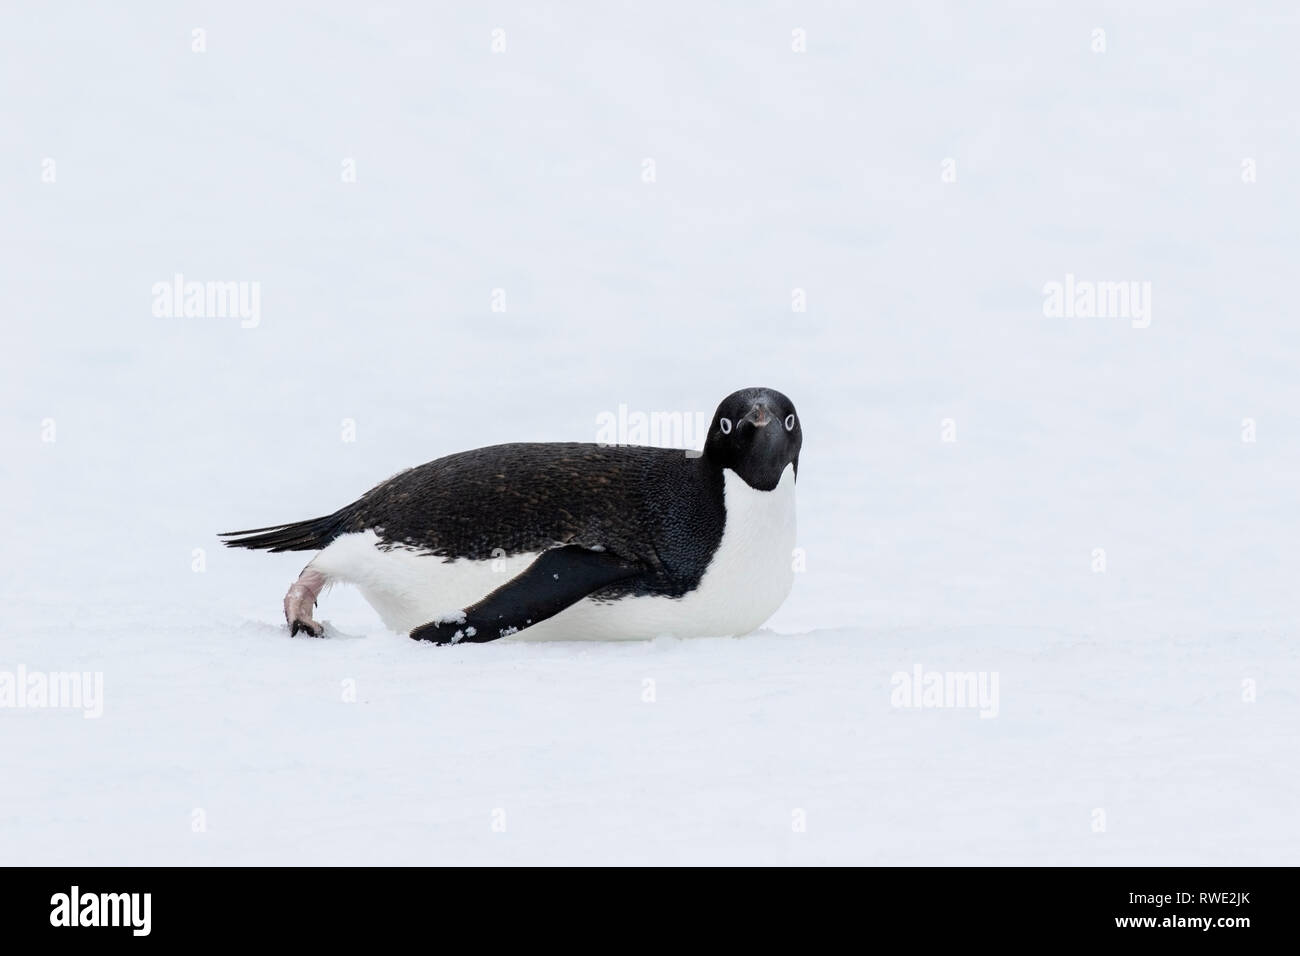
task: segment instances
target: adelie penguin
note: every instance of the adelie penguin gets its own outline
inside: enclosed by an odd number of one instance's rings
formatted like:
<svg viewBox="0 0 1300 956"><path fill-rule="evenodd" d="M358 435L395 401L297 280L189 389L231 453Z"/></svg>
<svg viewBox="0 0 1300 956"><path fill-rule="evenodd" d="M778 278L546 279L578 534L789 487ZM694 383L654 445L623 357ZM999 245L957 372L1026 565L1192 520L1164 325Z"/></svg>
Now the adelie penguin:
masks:
<svg viewBox="0 0 1300 956"><path fill-rule="evenodd" d="M330 516L222 535L227 546L280 551L318 551L283 599L290 632L323 633L311 613L324 586L336 582L354 583L390 628L436 643L487 642L519 633L521 638L614 639L743 634L758 628L791 591L796 528L795 488L802 437L800 418L789 398L769 388L748 388L724 398L712 419L702 453L659 448L571 443L505 444L454 454L397 474Z"/></svg>

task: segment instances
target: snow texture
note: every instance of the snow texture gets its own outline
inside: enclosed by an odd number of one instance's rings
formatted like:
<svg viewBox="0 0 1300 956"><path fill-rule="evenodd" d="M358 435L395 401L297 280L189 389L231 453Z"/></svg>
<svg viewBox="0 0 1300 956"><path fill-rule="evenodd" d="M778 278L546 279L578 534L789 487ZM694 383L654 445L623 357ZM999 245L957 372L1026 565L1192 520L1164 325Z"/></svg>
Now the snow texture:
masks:
<svg viewBox="0 0 1300 956"><path fill-rule="evenodd" d="M106 5L6 4L0 19L0 440L0 671L103 673L103 716L86 720L76 708L0 707L0 862L21 864L670 863L1294 864L1300 862L1297 542L1300 538L1300 327L1296 313L1300 132L1294 109L1300 24L1293 4L880 5L763 3L370 5L152 2L121 10ZM620 409L710 414L724 394L749 384L777 387L795 400L806 432L798 483L801 570L789 600L758 634L732 639L428 646L387 631L355 591L335 587L316 609L328 638L288 637L280 599L310 555L222 550L215 532L326 515L396 470L455 451L507 440L595 440L598 418ZM1150 319L1045 315L1048 283L1150 282ZM896 706L899 680L916 669L997 675L998 710ZM176 278L222 284L213 314L186 317Z"/></svg>

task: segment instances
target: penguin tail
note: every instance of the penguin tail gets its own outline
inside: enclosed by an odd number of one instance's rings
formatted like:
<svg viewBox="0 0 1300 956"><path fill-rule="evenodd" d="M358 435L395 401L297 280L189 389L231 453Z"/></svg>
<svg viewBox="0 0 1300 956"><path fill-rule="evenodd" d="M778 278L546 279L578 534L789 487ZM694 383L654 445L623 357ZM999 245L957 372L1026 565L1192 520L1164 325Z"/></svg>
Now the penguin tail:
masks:
<svg viewBox="0 0 1300 956"><path fill-rule="evenodd" d="M223 544L228 547L235 547L274 552L316 550L323 549L347 530L348 511L345 509L328 516L291 523L241 531L220 533Z"/></svg>

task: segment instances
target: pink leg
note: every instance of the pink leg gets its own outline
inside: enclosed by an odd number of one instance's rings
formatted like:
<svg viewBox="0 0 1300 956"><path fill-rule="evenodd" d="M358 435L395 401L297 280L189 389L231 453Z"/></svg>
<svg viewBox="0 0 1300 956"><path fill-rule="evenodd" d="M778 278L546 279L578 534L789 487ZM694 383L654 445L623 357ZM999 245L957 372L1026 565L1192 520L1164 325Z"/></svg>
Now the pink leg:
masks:
<svg viewBox="0 0 1300 956"><path fill-rule="evenodd" d="M309 567L305 568L298 579L289 589L284 599L284 609L286 620L293 636L302 630L315 637L320 637L323 633L323 626L312 619L312 611L317 602L320 593L327 582L325 575Z"/></svg>

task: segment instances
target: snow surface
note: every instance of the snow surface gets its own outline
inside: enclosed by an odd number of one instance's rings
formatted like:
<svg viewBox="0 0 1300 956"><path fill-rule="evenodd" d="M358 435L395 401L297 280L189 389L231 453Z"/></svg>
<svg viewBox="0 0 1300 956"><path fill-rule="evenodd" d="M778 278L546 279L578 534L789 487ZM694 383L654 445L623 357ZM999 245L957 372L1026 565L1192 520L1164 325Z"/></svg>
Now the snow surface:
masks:
<svg viewBox="0 0 1300 956"><path fill-rule="evenodd" d="M1300 138L1294 107L1300 22L1291 4L1130 5L647 4L269 5L224 2L5 6L0 18L0 494L0 670L103 672L103 718L67 709L0 709L0 863L857 863L1244 864L1300 862L1296 543L1300 538L1300 331L1296 303ZM288 638L279 602L307 556L221 550L215 532L327 514L396 470L463 448L514 440L594 440L602 412L710 412L729 390L758 383L787 392L804 420L798 532L808 567L766 629L746 638L432 647L387 632L356 593L339 589L321 601L330 639ZM1045 318L1042 288L1064 278L1152 283L1152 320ZM999 712L891 707L892 675L915 669L997 673ZM174 277L260 283L260 319L154 317L151 288Z"/></svg>

